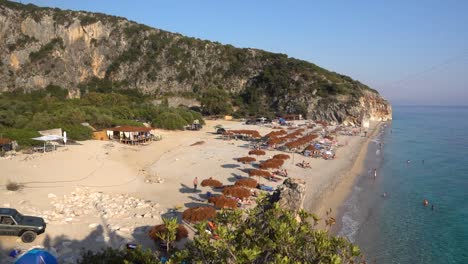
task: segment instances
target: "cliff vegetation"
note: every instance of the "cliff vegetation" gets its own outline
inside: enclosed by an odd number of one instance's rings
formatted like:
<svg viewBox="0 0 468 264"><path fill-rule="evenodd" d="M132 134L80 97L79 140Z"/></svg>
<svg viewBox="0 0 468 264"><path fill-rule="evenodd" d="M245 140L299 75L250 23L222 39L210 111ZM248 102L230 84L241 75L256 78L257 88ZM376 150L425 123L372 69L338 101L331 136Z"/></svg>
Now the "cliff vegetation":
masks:
<svg viewBox="0 0 468 264"><path fill-rule="evenodd" d="M87 93L95 92L106 93L127 91L127 94L143 94L154 99L162 99L176 96L194 99L201 103L203 114L233 114L239 117L258 115L272 116L293 113L339 123L361 124L363 118L372 119L391 119L391 107L376 91L361 83L346 76L326 70L312 63L257 49L239 48L210 41L187 37L133 22L124 18L95 13L61 10L54 8L41 8L30 4L26 5L0 0L0 52L5 55L0 58L0 92L30 93L54 85L64 88L77 97L85 97Z"/></svg>

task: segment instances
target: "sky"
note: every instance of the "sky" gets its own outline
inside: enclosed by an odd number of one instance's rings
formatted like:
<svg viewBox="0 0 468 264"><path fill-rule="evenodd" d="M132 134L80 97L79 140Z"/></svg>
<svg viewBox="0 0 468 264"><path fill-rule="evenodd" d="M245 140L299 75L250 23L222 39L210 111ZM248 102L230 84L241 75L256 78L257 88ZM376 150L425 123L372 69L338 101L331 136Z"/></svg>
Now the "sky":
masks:
<svg viewBox="0 0 468 264"><path fill-rule="evenodd" d="M312 62L329 70L347 75L368 85L377 90L394 105L468 105L468 0L393 0L389 1L363 0L325 0L321 1L305 0L234 0L230 1L210 0L121 0L117 1L103 0L39 0L31 1L23 0L22 3L31 3L41 6L56 7L64 9L92 11L121 16L146 25L190 36L236 46L262 49L274 52L284 53L292 57Z"/></svg>

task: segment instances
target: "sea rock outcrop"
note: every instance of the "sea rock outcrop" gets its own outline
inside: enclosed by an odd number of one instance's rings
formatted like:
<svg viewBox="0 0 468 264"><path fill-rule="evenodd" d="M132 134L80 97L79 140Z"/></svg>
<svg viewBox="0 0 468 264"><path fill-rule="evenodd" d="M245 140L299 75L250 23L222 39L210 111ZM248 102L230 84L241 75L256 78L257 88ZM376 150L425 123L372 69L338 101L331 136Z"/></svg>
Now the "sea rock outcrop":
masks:
<svg viewBox="0 0 468 264"><path fill-rule="evenodd" d="M270 202L275 203L273 202L278 202L280 207L284 209L288 210L294 214L297 214L299 210L303 208L303 205L305 197L306 186L304 180L296 178L289 178L284 181L282 185L278 186L278 187L270 197Z"/></svg>

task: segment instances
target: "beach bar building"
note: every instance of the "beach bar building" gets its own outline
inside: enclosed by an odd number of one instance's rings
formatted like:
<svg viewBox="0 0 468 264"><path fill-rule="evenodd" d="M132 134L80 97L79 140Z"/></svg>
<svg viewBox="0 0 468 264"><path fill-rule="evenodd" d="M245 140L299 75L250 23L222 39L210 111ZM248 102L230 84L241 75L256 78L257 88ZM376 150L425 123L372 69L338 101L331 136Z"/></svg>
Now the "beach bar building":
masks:
<svg viewBox="0 0 468 264"><path fill-rule="evenodd" d="M115 140L125 144L131 144L135 145L139 144L143 144L154 139L154 135L150 133L153 128L147 127L125 126L117 126L117 127L105 129L107 130L107 135L110 140Z"/></svg>
<svg viewBox="0 0 468 264"><path fill-rule="evenodd" d="M9 151L13 149L13 147L12 140L11 140L7 138L0 138L0 151Z"/></svg>

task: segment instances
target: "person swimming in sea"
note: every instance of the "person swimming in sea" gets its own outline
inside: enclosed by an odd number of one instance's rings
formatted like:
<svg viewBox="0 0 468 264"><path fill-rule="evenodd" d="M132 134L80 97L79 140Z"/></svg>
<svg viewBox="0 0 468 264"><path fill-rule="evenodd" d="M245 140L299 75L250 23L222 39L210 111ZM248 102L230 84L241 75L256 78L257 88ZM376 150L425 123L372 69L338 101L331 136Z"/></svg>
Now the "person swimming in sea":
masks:
<svg viewBox="0 0 468 264"><path fill-rule="evenodd" d="M407 162L407 164L411 163L411 160L408 159Z"/></svg>
<svg viewBox="0 0 468 264"><path fill-rule="evenodd" d="M428 200L426 199L423 200L423 205L426 206L430 205L429 204Z"/></svg>

